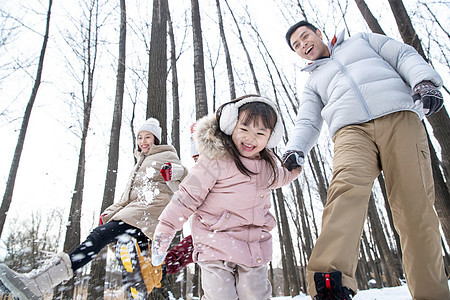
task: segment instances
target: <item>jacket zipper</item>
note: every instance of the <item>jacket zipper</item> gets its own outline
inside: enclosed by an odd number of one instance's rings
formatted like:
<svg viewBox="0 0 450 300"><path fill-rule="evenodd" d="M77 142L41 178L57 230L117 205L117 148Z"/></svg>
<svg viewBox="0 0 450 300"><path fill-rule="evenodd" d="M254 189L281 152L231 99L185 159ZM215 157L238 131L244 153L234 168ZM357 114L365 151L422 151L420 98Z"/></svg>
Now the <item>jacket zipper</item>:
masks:
<svg viewBox="0 0 450 300"><path fill-rule="evenodd" d="M331 58L331 62L332 60L338 67L341 71L346 77L350 83L353 90L356 94L357 97L367 116L370 120L373 119L373 118L369 110L362 94L360 90L355 82L346 69L338 60Z"/></svg>

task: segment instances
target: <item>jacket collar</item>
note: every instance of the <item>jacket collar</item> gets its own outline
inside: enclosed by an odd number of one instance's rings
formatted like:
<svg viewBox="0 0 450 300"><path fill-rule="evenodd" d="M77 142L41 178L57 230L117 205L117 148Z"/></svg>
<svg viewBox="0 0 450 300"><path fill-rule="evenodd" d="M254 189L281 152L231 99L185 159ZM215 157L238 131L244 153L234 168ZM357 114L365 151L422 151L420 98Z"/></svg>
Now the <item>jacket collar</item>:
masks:
<svg viewBox="0 0 450 300"><path fill-rule="evenodd" d="M152 145L149 150L147 154L145 154L137 149L137 147L134 151L134 154L136 158L137 160L138 158L147 156L166 151L171 151L176 153L176 152L175 148L171 145Z"/></svg>
<svg viewBox="0 0 450 300"><path fill-rule="evenodd" d="M329 41L328 46L329 51L332 57L334 53L335 48L341 44L344 40L345 36L345 32L343 29L336 37L336 35ZM309 63L306 67L304 67L301 71L311 72L317 68L318 67L326 63L330 58L328 57L324 57Z"/></svg>

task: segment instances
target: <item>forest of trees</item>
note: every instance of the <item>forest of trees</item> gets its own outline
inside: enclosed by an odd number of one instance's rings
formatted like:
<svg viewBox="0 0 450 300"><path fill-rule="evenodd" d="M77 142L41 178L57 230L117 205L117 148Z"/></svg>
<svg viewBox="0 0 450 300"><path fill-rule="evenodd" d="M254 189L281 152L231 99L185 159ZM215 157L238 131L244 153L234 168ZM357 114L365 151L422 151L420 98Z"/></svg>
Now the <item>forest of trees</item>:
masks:
<svg viewBox="0 0 450 300"><path fill-rule="evenodd" d="M16 270L27 271L39 265L49 252L70 251L97 225L99 213L119 198L134 161L135 128L150 116L159 119L163 129L162 142L174 145L187 169L194 164L189 153L190 125L225 102L238 96L257 93L268 96L276 102L283 121L285 135L277 153L282 154L296 115L306 74L299 72L305 63L291 51L284 40L286 29L303 18L318 26L329 41L335 33L345 30L347 37L363 31L385 34L414 47L441 75L446 83L450 74L450 36L449 3L444 1L404 0L251 1L223 0L198 1L138 0L126 1L82 0L72 1L18 0L3 1L0 10L0 133L1 139L0 188L4 193L0 209L0 259ZM331 177L332 143L325 128L317 145L307 157L304 170L298 179L284 188L273 191L273 213L277 220L277 229L272 232L274 239L274 255L269 275L273 288L273 296L294 296L306 291L305 268L321 226L321 215ZM357 278L360 289L397 286L404 278L398 236L394 228L381 173L375 184L369 204L368 216L361 242ZM445 106L440 112L428 117L424 124L429 135L436 194L435 208L440 220L446 272L450 273L450 127L448 114ZM120 274L113 252L105 249L72 280L54 292L53 299L118 299L122 296ZM193 265L178 274L167 277L162 288L153 291L148 299L168 299L169 295L189 299L200 295L198 269ZM445 85L441 91L448 105L449 87Z"/></svg>

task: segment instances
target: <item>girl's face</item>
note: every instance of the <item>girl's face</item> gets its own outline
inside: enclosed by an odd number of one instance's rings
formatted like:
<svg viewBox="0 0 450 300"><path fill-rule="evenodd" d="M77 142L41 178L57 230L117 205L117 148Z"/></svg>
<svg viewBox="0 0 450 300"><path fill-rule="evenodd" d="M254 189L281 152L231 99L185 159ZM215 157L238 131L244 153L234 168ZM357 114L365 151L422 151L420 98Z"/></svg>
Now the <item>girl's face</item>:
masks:
<svg viewBox="0 0 450 300"><path fill-rule="evenodd" d="M259 158L259 152L263 150L266 146L271 135L271 130L265 127L264 127L263 123L260 118L255 119L255 121L252 121L247 124L242 123L246 118L246 113L242 111L239 115L238 121L233 131L232 136L232 140L236 146L239 152L243 157L250 158Z"/></svg>
<svg viewBox="0 0 450 300"><path fill-rule="evenodd" d="M154 136L151 132L147 131L141 131L138 135L137 142L138 140L138 146L144 154L147 154L149 152L150 148L154 143Z"/></svg>

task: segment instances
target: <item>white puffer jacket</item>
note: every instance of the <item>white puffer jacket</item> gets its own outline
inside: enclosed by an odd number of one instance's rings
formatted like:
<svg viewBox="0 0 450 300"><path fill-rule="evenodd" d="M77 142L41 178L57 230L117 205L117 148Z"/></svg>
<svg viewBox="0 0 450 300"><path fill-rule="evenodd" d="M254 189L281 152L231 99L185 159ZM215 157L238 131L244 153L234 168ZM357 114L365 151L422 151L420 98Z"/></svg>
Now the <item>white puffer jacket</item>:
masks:
<svg viewBox="0 0 450 300"><path fill-rule="evenodd" d="M336 40L329 43L331 57L318 59L302 70L310 72L310 76L305 84L301 103L295 123L295 127L290 136L290 140L287 146L287 150L300 150L307 154L316 143L324 120L328 124L331 136L342 127L352 124L360 124L397 111L412 111L418 114L421 120L424 116L421 107L414 104L411 87L423 81L430 81L438 87L442 86L442 80L438 73L430 66L422 58L412 47L382 35L370 33L360 33L344 41L344 32L340 32Z"/></svg>

